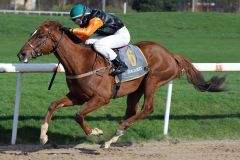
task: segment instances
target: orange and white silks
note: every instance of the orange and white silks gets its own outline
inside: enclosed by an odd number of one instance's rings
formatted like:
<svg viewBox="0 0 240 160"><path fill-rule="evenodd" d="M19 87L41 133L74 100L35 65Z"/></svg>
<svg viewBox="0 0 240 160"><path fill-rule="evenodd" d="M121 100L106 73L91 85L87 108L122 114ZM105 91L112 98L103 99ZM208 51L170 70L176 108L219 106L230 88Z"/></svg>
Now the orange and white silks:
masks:
<svg viewBox="0 0 240 160"><path fill-rule="evenodd" d="M102 26L103 26L103 22L100 18L96 17L94 18L89 21L89 25L87 27L83 28L74 28L70 30L72 33L78 36L84 41L86 41L86 39L88 39L96 30Z"/></svg>

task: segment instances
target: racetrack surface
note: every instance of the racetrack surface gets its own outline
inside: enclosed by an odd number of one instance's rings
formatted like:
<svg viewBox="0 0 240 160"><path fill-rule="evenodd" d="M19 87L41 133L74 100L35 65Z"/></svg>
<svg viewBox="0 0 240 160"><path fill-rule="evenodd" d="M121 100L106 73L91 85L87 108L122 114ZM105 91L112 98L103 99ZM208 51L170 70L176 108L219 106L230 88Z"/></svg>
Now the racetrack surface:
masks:
<svg viewBox="0 0 240 160"><path fill-rule="evenodd" d="M38 145L26 145L4 146L0 146L0 160L65 160L130 160L240 160L240 140L223 140L221 141L188 141L184 142L172 141L156 141L140 143L119 143L114 145L109 149L105 149L99 148L99 145L95 144L63 145L65 146L49 145L44 146Z"/></svg>

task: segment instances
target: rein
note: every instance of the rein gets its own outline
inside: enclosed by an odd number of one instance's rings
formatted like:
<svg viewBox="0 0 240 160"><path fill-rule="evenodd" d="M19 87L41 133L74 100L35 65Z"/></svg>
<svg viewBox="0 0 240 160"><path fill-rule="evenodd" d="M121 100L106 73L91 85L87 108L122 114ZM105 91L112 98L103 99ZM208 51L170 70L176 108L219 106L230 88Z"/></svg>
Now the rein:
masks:
<svg viewBox="0 0 240 160"><path fill-rule="evenodd" d="M68 76L66 74L66 78L69 79L80 79L94 74L98 74L99 75L104 73L107 68L108 70L109 66L106 67L102 67L92 71L78 75ZM49 85L48 90L51 90L52 85L56 75L58 68L60 64L60 62L58 62L58 64L54 72L50 82ZM57 48L58 48L63 37L65 32L63 30L62 33L61 37L54 48L52 52L51 50L51 52L55 53ZM95 62L93 65L94 67ZM51 35L50 33L49 35ZM102 70L104 71L101 71Z"/></svg>
<svg viewBox="0 0 240 160"><path fill-rule="evenodd" d="M110 67L102 67L100 68L99 68L95 70L85 73L79 75L67 76L65 77L68 79L80 79L94 74L103 73L106 71L104 70ZM102 72L98 72L102 70L103 70L105 71Z"/></svg>

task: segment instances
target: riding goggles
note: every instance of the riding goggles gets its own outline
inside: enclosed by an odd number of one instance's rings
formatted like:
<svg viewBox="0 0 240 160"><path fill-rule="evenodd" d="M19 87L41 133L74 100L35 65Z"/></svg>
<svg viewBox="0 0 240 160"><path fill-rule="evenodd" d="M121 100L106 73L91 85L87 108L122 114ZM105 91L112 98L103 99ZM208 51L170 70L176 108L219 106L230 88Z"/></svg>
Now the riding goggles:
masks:
<svg viewBox="0 0 240 160"><path fill-rule="evenodd" d="M76 24L81 24L82 22L82 18L76 18L71 20Z"/></svg>

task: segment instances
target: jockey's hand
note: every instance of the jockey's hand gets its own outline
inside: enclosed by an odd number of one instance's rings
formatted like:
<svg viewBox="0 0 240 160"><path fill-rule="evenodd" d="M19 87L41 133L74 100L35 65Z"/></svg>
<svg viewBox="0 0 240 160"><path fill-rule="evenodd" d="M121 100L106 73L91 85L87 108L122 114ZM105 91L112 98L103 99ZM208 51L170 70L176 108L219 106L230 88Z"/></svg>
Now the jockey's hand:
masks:
<svg viewBox="0 0 240 160"><path fill-rule="evenodd" d="M71 30L70 32L71 28L67 27L63 27L60 29L66 33L71 33Z"/></svg>

